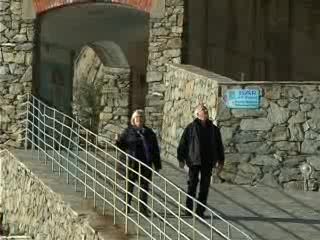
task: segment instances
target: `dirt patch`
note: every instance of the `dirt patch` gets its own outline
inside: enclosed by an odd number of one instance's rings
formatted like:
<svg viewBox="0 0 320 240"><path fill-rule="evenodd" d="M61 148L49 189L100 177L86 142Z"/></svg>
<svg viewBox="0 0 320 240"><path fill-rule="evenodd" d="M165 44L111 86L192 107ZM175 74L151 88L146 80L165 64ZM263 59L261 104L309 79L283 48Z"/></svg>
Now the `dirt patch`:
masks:
<svg viewBox="0 0 320 240"><path fill-rule="evenodd" d="M120 224L113 225L113 216L109 215L104 215L97 213L96 209L94 208L93 207L93 201L91 200L85 199L81 201L81 209L85 211L86 212L85 214L92 228L100 234L98 235L107 240L127 240L129 239L129 235L125 234L124 231L124 225Z"/></svg>

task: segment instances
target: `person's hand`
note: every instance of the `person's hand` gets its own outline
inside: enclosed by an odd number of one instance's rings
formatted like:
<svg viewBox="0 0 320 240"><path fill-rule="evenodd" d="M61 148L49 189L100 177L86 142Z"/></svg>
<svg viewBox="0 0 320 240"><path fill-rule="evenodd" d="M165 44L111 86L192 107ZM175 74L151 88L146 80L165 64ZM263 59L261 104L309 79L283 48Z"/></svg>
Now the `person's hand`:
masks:
<svg viewBox="0 0 320 240"><path fill-rule="evenodd" d="M221 172L222 172L224 164L223 163L219 163L219 161L216 166L216 174L219 178Z"/></svg>
<svg viewBox="0 0 320 240"><path fill-rule="evenodd" d="M118 141L119 140L119 136L116 132L115 137L115 141Z"/></svg>
<svg viewBox="0 0 320 240"><path fill-rule="evenodd" d="M183 169L184 169L185 165L185 162L179 161L179 167Z"/></svg>
<svg viewBox="0 0 320 240"><path fill-rule="evenodd" d="M161 168L155 168L155 170L158 174L160 172Z"/></svg>

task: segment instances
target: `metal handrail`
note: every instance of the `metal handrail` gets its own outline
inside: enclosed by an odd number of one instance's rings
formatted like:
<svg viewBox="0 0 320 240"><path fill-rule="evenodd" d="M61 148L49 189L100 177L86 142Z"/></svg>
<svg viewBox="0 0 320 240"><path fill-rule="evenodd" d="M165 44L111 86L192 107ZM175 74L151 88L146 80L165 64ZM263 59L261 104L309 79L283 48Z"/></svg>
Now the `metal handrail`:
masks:
<svg viewBox="0 0 320 240"><path fill-rule="evenodd" d="M67 183L70 183L70 176L74 181L76 191L82 183L84 190L84 196L87 197L90 190L93 195L95 207L99 198L103 203L103 214L105 214L107 204L113 209L114 217L114 223L116 223L116 214L120 213L125 219L125 232L128 232L129 219L137 228L137 237L140 229L151 239L155 239L155 231L159 234L161 239L207 239L211 240L218 235L224 239L230 240L237 239L244 239L251 240L251 237L215 212L188 194L175 184L142 162L120 149L115 145L82 126L75 120L69 116L47 105L32 95L28 95L25 105L27 110L23 113L26 117L24 121L25 127L25 149L29 147L34 151L38 150L38 157L40 161L40 154L44 154L45 163L51 160L52 172L56 164L60 176L63 171L67 174ZM127 204L128 197L131 196L134 201L140 202L140 192L145 192L151 201L151 205L146 206L152 214L150 218L139 213L140 203L136 208ZM191 197L195 203L204 207L210 215L208 220L199 217L195 212L188 209L181 203L183 197ZM152 181L141 174L141 168L148 168L152 173ZM137 197L128 191L129 183L139 189ZM130 171L138 175L138 183L131 181L128 177ZM141 179L149 183L151 191L145 191L141 186ZM129 159L138 163L138 172L129 166ZM183 210L191 214L190 222L181 215ZM115 166L122 166L126 173L121 175ZM139 214L136 219L128 213L129 209ZM124 212L118 207L119 203L126 207ZM191 234L184 232L185 227L191 229ZM163 216L156 208L160 208L165 210ZM117 192L122 192L125 198L119 197ZM125 162L121 161L120 155L125 157ZM174 205L175 209L170 209L168 204ZM107 194L112 195L111 199L107 199ZM173 192L169 192L169 188L173 188ZM145 226L146 221L150 228ZM99 193L98 188L103 189ZM157 225L155 218L159 220ZM95 164L90 164L91 160ZM124 177L124 187L122 181Z"/></svg>

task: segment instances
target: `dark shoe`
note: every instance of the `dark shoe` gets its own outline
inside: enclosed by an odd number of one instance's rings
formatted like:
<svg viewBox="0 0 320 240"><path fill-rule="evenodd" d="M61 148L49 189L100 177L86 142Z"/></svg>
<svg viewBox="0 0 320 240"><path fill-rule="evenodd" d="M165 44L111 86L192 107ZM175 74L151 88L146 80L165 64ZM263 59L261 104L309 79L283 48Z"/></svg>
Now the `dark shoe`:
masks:
<svg viewBox="0 0 320 240"><path fill-rule="evenodd" d="M150 214L148 210L142 210L141 213L142 214L146 217L149 218L150 216Z"/></svg>
<svg viewBox="0 0 320 240"><path fill-rule="evenodd" d="M186 210L184 211L185 215L185 216L190 217L192 216L192 212L190 210Z"/></svg>
<svg viewBox="0 0 320 240"><path fill-rule="evenodd" d="M122 210L123 214L124 213L126 212L126 208L127 209L127 213L130 213L131 211L131 210L130 206L126 206L128 207L124 207Z"/></svg>
<svg viewBox="0 0 320 240"><path fill-rule="evenodd" d="M150 217L150 212L147 207L143 206L141 206L140 209L140 213L144 215L146 217Z"/></svg>
<svg viewBox="0 0 320 240"><path fill-rule="evenodd" d="M204 211L196 211L196 214L201 218L206 219L204 218L208 218L210 217L206 215L205 216Z"/></svg>

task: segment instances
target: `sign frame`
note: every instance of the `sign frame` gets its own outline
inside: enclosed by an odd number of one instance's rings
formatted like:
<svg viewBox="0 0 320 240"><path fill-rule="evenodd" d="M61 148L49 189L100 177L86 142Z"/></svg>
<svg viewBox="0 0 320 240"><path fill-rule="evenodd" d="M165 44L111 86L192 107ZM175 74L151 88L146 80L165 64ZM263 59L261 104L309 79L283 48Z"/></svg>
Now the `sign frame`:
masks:
<svg viewBox="0 0 320 240"><path fill-rule="evenodd" d="M259 109L261 104L261 95L262 90L261 89L253 88L247 88L245 89L228 89L224 94L223 99L225 103L226 106L231 109Z"/></svg>

